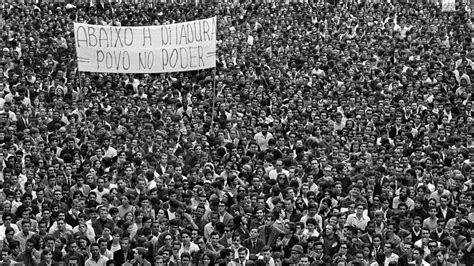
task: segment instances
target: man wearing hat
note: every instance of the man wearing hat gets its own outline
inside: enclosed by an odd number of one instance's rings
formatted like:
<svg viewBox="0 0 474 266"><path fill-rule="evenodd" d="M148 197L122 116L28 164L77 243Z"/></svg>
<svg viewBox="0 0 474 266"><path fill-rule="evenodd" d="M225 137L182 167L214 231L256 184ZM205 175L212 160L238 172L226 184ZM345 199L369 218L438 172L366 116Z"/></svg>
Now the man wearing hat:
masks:
<svg viewBox="0 0 474 266"><path fill-rule="evenodd" d="M283 264L283 266L288 265L286 266L295 265L299 265L301 257L304 252L303 248L301 245L297 244L293 246L291 250L291 257L287 259L283 260L282 266Z"/></svg>

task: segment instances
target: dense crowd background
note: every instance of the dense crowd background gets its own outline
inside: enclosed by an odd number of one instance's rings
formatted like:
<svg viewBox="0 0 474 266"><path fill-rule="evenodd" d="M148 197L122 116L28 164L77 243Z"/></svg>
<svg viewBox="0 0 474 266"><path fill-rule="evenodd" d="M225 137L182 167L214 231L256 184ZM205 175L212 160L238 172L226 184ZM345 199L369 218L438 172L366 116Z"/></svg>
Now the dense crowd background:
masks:
<svg viewBox="0 0 474 266"><path fill-rule="evenodd" d="M474 178L473 106L472 101L473 58L469 7L458 3L456 12L441 12L440 5L422 1L389 3L341 4L330 2L280 4L268 3L216 3L197 5L92 4L6 4L2 10L0 70L0 137L1 265L430 265L473 265L474 240L473 184ZM83 73L76 68L73 21L105 25L157 25L212 17L218 17L218 60L216 70L154 75Z"/></svg>

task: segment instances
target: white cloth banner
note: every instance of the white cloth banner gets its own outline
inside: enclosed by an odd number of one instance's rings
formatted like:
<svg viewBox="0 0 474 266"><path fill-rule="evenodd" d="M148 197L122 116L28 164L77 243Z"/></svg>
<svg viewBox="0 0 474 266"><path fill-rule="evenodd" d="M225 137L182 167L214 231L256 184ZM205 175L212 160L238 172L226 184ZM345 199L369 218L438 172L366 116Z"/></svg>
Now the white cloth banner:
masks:
<svg viewBox="0 0 474 266"><path fill-rule="evenodd" d="M455 11L455 0L442 0L441 5L442 3L442 12L450 12Z"/></svg>
<svg viewBox="0 0 474 266"><path fill-rule="evenodd" d="M127 27L103 26L75 23L74 27L78 65L80 71L89 72L130 73L160 73L190 71L210 68L214 68L216 64L216 17L206 19L159 26L135 27Z"/></svg>

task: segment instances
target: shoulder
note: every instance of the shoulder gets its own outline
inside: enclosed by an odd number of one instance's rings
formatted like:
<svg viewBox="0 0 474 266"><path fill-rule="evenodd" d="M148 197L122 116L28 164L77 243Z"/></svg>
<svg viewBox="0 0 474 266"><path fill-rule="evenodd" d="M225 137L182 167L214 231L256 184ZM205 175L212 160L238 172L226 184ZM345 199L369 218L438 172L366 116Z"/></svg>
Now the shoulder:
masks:
<svg viewBox="0 0 474 266"><path fill-rule="evenodd" d="M114 257L115 256L119 255L123 255L123 251L120 249L118 250L113 252Z"/></svg>

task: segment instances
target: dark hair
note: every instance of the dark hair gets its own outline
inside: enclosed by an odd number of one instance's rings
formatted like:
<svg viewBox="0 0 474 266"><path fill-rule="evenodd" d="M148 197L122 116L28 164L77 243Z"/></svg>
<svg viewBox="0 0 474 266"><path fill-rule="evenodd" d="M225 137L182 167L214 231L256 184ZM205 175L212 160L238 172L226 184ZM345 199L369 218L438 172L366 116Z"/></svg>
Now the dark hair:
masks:
<svg viewBox="0 0 474 266"><path fill-rule="evenodd" d="M200 259L199 257L200 261L201 263L206 255L210 260L210 265L214 265L216 259L213 253L209 252L205 252L207 253L203 253L200 257Z"/></svg>

